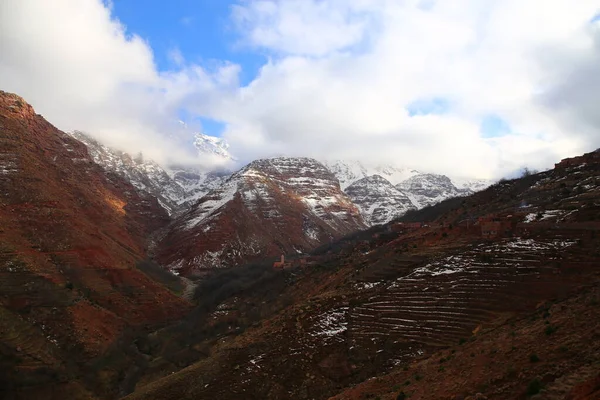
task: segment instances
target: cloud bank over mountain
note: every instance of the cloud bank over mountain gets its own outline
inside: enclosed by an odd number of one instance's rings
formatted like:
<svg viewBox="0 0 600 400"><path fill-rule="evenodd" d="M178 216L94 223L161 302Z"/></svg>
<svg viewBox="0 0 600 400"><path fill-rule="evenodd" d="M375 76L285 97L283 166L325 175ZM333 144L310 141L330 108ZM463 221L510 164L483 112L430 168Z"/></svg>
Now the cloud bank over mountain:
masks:
<svg viewBox="0 0 600 400"><path fill-rule="evenodd" d="M261 157L281 155L355 159L409 165L419 169L466 176L499 177L524 165L544 169L560 158L600 147L600 120L596 109L600 101L600 21L600 0L492 1L459 0L452 2L429 0L328 0L240 1L231 4L228 24L237 34L237 47L265 56L265 63L249 84L240 84L245 65L219 59L200 64L191 62L180 52L172 70L158 70L151 43L129 31L113 15L110 5L98 0L6 0L0 6L0 88L20 94L60 128L86 130L111 144L130 151L141 151L161 161L191 159L189 131L176 122L181 111L225 124L222 135L231 145L231 152L243 162Z"/></svg>

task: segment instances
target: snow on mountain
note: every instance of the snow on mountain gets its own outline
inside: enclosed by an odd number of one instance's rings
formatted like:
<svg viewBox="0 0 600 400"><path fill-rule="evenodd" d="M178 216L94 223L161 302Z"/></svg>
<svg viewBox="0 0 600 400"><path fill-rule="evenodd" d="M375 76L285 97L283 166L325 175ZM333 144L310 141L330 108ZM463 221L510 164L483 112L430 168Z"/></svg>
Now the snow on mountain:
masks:
<svg viewBox="0 0 600 400"><path fill-rule="evenodd" d="M419 209L456 196L464 196L484 189L490 185L491 181L480 179L451 179L444 175L423 173L411 168L388 165L367 165L358 161L349 161L337 160L324 163L333 174L339 179L341 188L351 197L360 208L367 222L373 224L380 224L402 215L410 209L415 208ZM395 185L395 191L390 190L385 182ZM367 194L367 190L373 190L372 194ZM351 192L347 191L352 188Z"/></svg>
<svg viewBox="0 0 600 400"><path fill-rule="evenodd" d="M438 203L449 198L467 195L471 193L468 189L458 189L447 176L443 175L423 173L414 176L396 185L396 188L406 194L417 208L421 208Z"/></svg>
<svg viewBox="0 0 600 400"><path fill-rule="evenodd" d="M372 225L384 224L394 219L403 215L410 210L416 209L416 207L407 195L395 187L387 180L378 174L360 179L346 188L345 192L360 209L366 222Z"/></svg>
<svg viewBox="0 0 600 400"><path fill-rule="evenodd" d="M157 198L161 206L170 214L176 212L186 197L185 189L172 179L172 178L161 166L151 160L145 160L141 154L135 157L121 151L112 149L98 142L83 132L76 131L71 133L72 136L85 144L92 159L106 170L117 174L126 179L134 186L138 189L150 194Z"/></svg>
<svg viewBox="0 0 600 400"><path fill-rule="evenodd" d="M353 183L361 179L374 175L379 175L395 185L415 175L419 174L419 172L411 168L393 166L391 165L368 165L356 160L352 161L344 160L335 160L331 161L324 161L323 164L337 177L340 182L340 187L344 190Z"/></svg>
<svg viewBox="0 0 600 400"><path fill-rule="evenodd" d="M208 169L208 167L171 165L165 168L153 161L145 159L141 154L134 157L127 153L111 148L100 143L83 132L75 131L70 134L85 144L90 154L96 163L102 166L108 171L114 172L130 181L135 187L156 197L162 206L171 214L178 213L192 205L195 201L210 191L218 187L230 176L231 172L223 168L235 160L228 152L228 144L222 139L202 134L196 134L194 144L197 150L199 165L217 165L221 169Z"/></svg>
<svg viewBox="0 0 600 400"><path fill-rule="evenodd" d="M258 258L307 252L325 242L366 227L360 212L347 195L340 190L338 181L332 173L314 159L281 157L254 161L234 174L224 183L204 196L185 213L176 219L160 245L159 258L162 264L185 273L217 267L232 266Z"/></svg>
<svg viewBox="0 0 600 400"><path fill-rule="evenodd" d="M83 133L74 131L73 136L86 144L93 159L107 170L114 172L129 180L134 186L155 196L163 207L171 214L181 213L210 192L217 190L229 179L232 173L231 168L236 159L229 151L229 144L223 139L199 133L195 134L193 144L196 150L198 161L198 165L170 165L164 168L150 160L146 160L140 155L133 157L126 153L105 146ZM421 208L454 196L463 195L482 190L492 182L479 179L450 179L442 175L423 174L414 169L389 165L371 165L356 161L335 160L319 163L317 169L324 167L337 179L342 190L355 186L351 192L368 224L379 224L401 215L413 207L405 201L408 197L415 208ZM318 208L325 205L314 203L310 196L305 199L306 204ZM393 191L385 182L397 186ZM369 195L364 191L369 189L375 191ZM285 168L281 162L278 168ZM309 163L307 168L314 165Z"/></svg>
<svg viewBox="0 0 600 400"><path fill-rule="evenodd" d="M221 161L234 161L235 159L229 152L229 144L224 139L199 133L195 134L194 146L198 152L198 157L214 156Z"/></svg>
<svg viewBox="0 0 600 400"><path fill-rule="evenodd" d="M179 185L183 188L185 194L180 203L188 208L196 201L209 192L217 188L227 180L232 173L226 170L218 171L207 170L199 167L181 166L170 165L167 170L170 177Z"/></svg>
<svg viewBox="0 0 600 400"><path fill-rule="evenodd" d="M223 139L207 135L200 133L195 134L194 146L197 151L197 157L202 166L193 166L171 165L166 169L170 175L184 190L186 194L183 203L190 205L209 192L217 188L226 181L232 172L230 169L232 165L237 159L228 152L229 144ZM210 164L212 167L205 167Z"/></svg>
<svg viewBox="0 0 600 400"><path fill-rule="evenodd" d="M459 189L467 190L473 193L483 190L492 185L494 181L487 179L460 178L453 177L451 180L454 185Z"/></svg>

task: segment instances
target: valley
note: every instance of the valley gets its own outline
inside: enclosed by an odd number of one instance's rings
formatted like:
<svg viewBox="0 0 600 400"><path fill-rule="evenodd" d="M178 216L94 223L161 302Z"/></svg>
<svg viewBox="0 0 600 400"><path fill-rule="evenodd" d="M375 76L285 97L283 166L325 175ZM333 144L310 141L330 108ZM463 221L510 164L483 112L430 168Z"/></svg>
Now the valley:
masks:
<svg viewBox="0 0 600 400"><path fill-rule="evenodd" d="M80 133L67 134L54 128L17 95L0 93L0 356L0 393L7 399L47 398L52 399L376 399L499 399L514 398L583 399L600 397L599 309L600 213L600 151L557 162L554 169L488 185L473 179L471 190L446 176L399 168L369 168L348 162L322 162L311 158L283 157L256 160L236 171L205 171L162 167L157 163L110 149ZM199 149L232 159L223 143L199 136ZM273 265L284 254L284 266Z"/></svg>

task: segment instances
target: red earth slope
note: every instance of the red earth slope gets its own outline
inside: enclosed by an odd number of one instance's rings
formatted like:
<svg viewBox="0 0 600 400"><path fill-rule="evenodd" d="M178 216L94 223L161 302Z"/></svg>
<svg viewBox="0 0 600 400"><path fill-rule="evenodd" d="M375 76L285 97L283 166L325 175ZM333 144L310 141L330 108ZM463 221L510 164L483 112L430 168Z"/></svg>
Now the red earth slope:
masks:
<svg viewBox="0 0 600 400"><path fill-rule="evenodd" d="M131 185L116 176L107 174L91 160L84 145L56 128L34 112L33 108L17 95L0 92L0 315L0 355L5 360L12 360L2 371L24 380L26 376L47 375L47 371L71 371L70 363L84 362L102 353L129 327L152 325L180 316L187 308L187 303L136 269L134 264L145 257L145 241L150 232L168 223L168 217L154 198L141 196ZM23 390L39 390L37 378L23 383ZM55 379L51 387L59 385Z"/></svg>
<svg viewBox="0 0 600 400"><path fill-rule="evenodd" d="M594 152L577 161L541 174L499 183L480 193L416 213L427 226L405 229L396 224L366 231L329 246L313 257L313 265L279 272L292 284L280 294L294 300L285 310L256 324L242 334L219 337L206 357L182 371L139 386L130 399L210 398L323 399L339 394L341 399L394 399L404 391L411 399L526 398L530 383L532 393L544 386L548 399L597 398L600 369L598 346L598 301L600 244L600 161ZM238 294L220 303L211 316L233 327L244 317L233 304L263 304L263 299ZM497 236L482 236L485 221L506 223L509 231Z"/></svg>
<svg viewBox="0 0 600 400"><path fill-rule="evenodd" d="M230 177L222 186L203 197L186 213L178 218L170 227L168 233L160 245L159 260L169 268L186 273L236 265L255 260L287 254L295 255L306 252L322 244L366 227L358 209L341 190L337 178L320 163L310 158L281 158L256 160Z"/></svg>

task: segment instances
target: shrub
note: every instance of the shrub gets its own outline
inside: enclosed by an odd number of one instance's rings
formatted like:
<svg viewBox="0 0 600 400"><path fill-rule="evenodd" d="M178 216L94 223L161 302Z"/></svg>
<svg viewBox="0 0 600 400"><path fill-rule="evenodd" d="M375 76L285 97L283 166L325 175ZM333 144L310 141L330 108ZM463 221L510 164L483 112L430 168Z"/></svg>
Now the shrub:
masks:
<svg viewBox="0 0 600 400"><path fill-rule="evenodd" d="M545 334L549 336L556 332L556 331L558 328L557 327L552 325L548 325L545 330Z"/></svg>
<svg viewBox="0 0 600 400"><path fill-rule="evenodd" d="M65 287L65 288L69 290L73 290L74 286L72 282L66 282Z"/></svg>
<svg viewBox="0 0 600 400"><path fill-rule="evenodd" d="M531 354L530 354L529 358L530 362L535 363L535 362L539 362L540 360L540 358L536 355L538 354L533 353Z"/></svg>
<svg viewBox="0 0 600 400"><path fill-rule="evenodd" d="M459 345L461 345L465 344L467 340L464 338L460 338L459 341Z"/></svg>
<svg viewBox="0 0 600 400"><path fill-rule="evenodd" d="M542 383L537 379L533 379L528 385L526 394L529 396L532 396L537 394L541 391L542 387Z"/></svg>

